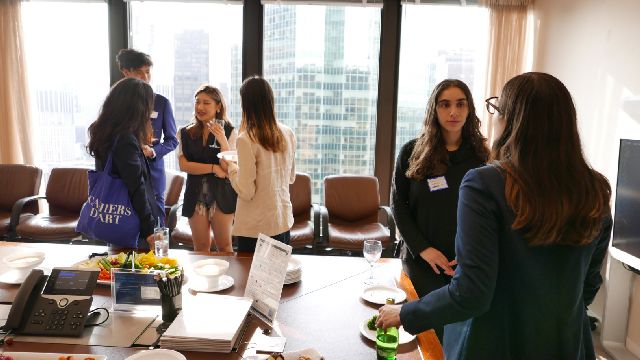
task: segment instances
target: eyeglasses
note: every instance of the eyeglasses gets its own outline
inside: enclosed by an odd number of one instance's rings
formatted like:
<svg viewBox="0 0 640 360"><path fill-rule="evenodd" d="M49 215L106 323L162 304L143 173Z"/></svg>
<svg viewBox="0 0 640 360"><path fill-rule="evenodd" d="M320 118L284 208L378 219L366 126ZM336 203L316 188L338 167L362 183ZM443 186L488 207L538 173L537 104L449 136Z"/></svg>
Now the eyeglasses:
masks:
<svg viewBox="0 0 640 360"><path fill-rule="evenodd" d="M496 113L496 112L500 114L503 112L501 110L496 104L498 97L496 96L489 98L485 100L486 106L487 111L492 115Z"/></svg>

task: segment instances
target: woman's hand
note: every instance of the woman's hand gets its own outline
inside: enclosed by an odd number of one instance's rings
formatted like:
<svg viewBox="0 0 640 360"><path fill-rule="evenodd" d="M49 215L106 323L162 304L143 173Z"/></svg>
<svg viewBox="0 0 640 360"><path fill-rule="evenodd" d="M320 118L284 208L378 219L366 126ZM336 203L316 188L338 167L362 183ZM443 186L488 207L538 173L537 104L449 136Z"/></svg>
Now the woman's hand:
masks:
<svg viewBox="0 0 640 360"><path fill-rule="evenodd" d="M211 125L208 125L208 128L211 134L213 134L219 144L222 151L225 151L229 149L229 146L223 126L220 125L217 121L213 121Z"/></svg>
<svg viewBox="0 0 640 360"><path fill-rule="evenodd" d="M228 173L228 163L226 159L220 158L219 162L222 169L223 170Z"/></svg>
<svg viewBox="0 0 640 360"><path fill-rule="evenodd" d="M148 236L146 240L147 240L150 249L154 249L155 239L155 234L152 234Z"/></svg>
<svg viewBox="0 0 640 360"><path fill-rule="evenodd" d="M391 327L397 327L401 326L400 316L400 312L402 305L385 305L379 309L379 315L376 322L376 327L384 329Z"/></svg>
<svg viewBox="0 0 640 360"><path fill-rule="evenodd" d="M444 270L445 275L454 276L455 270L451 267L457 265L457 260L450 261L438 250L433 247L430 247L420 253L421 258L428 262L436 274L440 274L440 270L437 268L439 267Z"/></svg>
<svg viewBox="0 0 640 360"><path fill-rule="evenodd" d="M228 175L226 170L220 165L213 165L212 168L213 171L212 171L215 176L219 178L226 178L227 176Z"/></svg>

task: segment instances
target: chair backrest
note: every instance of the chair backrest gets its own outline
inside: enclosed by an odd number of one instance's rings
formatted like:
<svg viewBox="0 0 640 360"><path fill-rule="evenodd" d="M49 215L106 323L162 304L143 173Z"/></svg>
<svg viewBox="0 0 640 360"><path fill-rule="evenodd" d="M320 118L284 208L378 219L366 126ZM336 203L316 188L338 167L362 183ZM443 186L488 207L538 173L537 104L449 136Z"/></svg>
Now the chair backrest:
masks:
<svg viewBox="0 0 640 360"><path fill-rule="evenodd" d="M294 183L289 185L290 198L292 205L295 221L310 221L310 211L312 199L311 200L312 194L311 179L309 175L304 173L296 173L296 177Z"/></svg>
<svg viewBox="0 0 640 360"><path fill-rule="evenodd" d="M65 215L79 215L82 206L86 201L88 197L88 169L84 168L54 168L51 172L47 185L46 192L47 201L49 206L49 214L54 216Z"/></svg>
<svg viewBox="0 0 640 360"><path fill-rule="evenodd" d="M0 209L10 212L15 202L22 198L38 194L42 176L42 170L34 166L17 164L0 164L0 197Z"/></svg>
<svg viewBox="0 0 640 360"><path fill-rule="evenodd" d="M170 170L166 170L165 175L167 185L165 191L165 206L170 207L178 203L185 181L184 176L180 173L175 172Z"/></svg>
<svg viewBox="0 0 640 360"><path fill-rule="evenodd" d="M372 176L348 175L331 175L324 178L324 205L327 209L330 223L349 223L362 224L378 222L378 214L380 203L379 189L377 177Z"/></svg>

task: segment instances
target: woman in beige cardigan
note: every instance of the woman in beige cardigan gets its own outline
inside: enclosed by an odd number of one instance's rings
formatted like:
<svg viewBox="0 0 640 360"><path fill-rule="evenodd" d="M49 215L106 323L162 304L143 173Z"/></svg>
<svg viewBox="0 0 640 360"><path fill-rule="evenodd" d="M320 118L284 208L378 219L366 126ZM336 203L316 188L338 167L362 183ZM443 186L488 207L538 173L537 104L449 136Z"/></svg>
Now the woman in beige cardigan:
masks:
<svg viewBox="0 0 640 360"><path fill-rule="evenodd" d="M242 112L242 120L236 144L239 162L221 161L223 167L227 166L230 181L238 196L233 233L238 238L238 252L254 252L258 235L262 233L288 245L290 238L290 229L293 223L292 206L289 193L289 186L295 179L295 165L294 161L296 142L293 131L288 127L278 122L275 115L273 90L265 79L255 76L245 80L240 89Z"/></svg>

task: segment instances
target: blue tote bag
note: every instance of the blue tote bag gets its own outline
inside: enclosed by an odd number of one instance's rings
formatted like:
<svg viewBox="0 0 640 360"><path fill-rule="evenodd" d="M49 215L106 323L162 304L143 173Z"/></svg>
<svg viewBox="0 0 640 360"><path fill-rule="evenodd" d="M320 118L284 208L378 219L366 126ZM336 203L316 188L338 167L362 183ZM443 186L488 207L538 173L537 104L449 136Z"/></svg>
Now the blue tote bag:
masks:
<svg viewBox="0 0 640 360"><path fill-rule="evenodd" d="M126 248L136 248L140 230L140 221L132 206L127 187L120 178L111 175L112 163L112 155L110 152L103 171L88 170L89 190L89 196L82 208L77 226L76 231L84 234L90 238L95 239Z"/></svg>

